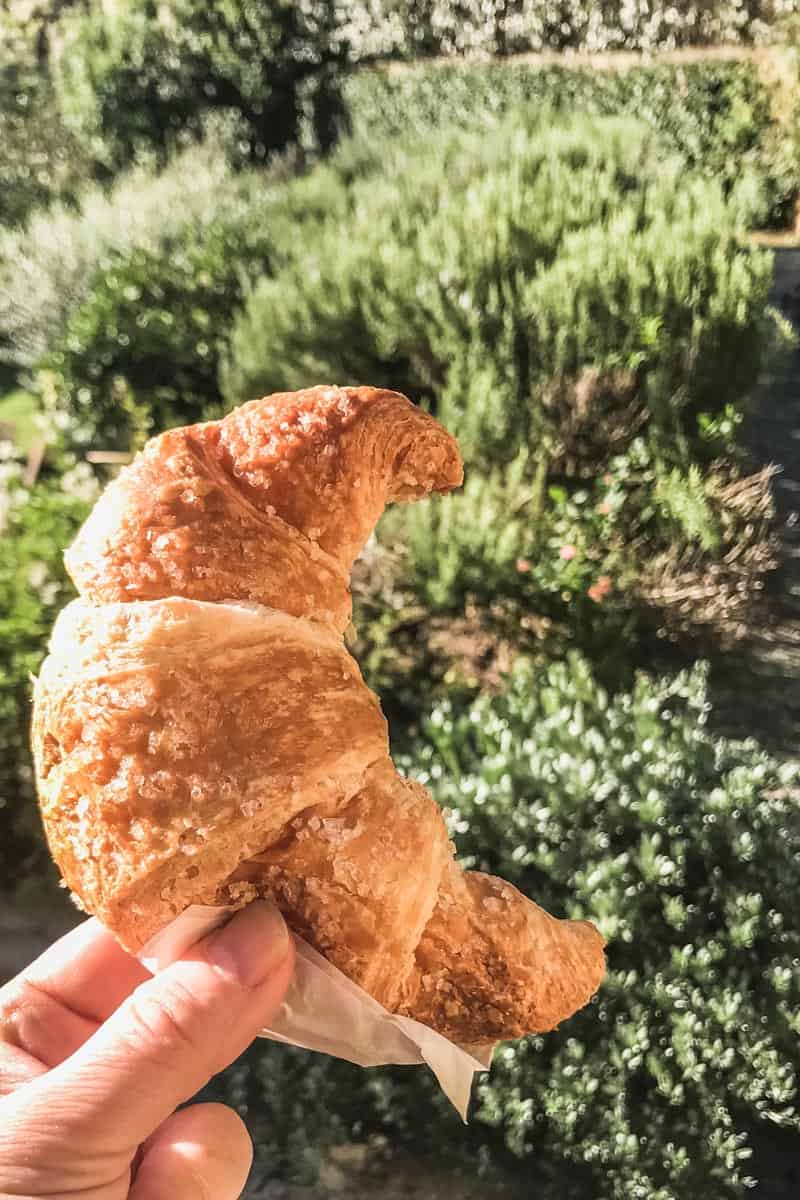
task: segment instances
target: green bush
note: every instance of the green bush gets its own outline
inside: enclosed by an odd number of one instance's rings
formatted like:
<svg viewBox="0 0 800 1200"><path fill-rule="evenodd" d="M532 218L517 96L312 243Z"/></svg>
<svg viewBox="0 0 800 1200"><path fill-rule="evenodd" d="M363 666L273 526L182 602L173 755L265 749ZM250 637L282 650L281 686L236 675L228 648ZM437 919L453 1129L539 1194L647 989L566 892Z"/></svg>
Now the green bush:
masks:
<svg viewBox="0 0 800 1200"><path fill-rule="evenodd" d="M49 76L43 63L35 32L28 23L21 23L4 10L0 41L0 198L0 225L23 224L33 209L57 199L69 199L86 179L91 177L93 166L89 149L65 123L60 114Z"/></svg>
<svg viewBox="0 0 800 1200"><path fill-rule="evenodd" d="M165 256L164 252L137 248L125 257L110 257L90 282L87 296L71 315L62 340L42 361L55 396L56 409L68 419L67 427L72 444L101 443L104 448L123 449L138 445L150 434L175 425L219 416L220 398L217 379L220 351L249 271L265 270L269 264L272 248L271 233L248 213L243 223L216 222L199 231L190 227Z"/></svg>
<svg viewBox="0 0 800 1200"><path fill-rule="evenodd" d="M450 811L450 828L466 864L501 874L556 914L595 919L608 939L609 974L595 1002L556 1033L499 1049L492 1074L481 1089L477 1120L499 1127L512 1151L566 1183L570 1165L589 1170L591 1200L665 1200L745 1195L751 1135L760 1122L797 1130L797 1055L800 937L794 917L800 877L800 778L796 764L779 765L751 742L735 743L708 733L703 669L660 681L642 675L631 692L610 698L596 683L585 661L573 655L548 669L521 659L502 692L463 706L447 700L433 711L415 755L405 763ZM560 1184L541 1196L563 1196Z"/></svg>
<svg viewBox="0 0 800 1200"><path fill-rule="evenodd" d="M787 134L772 116L770 93L752 63L739 62L666 65L610 70L497 62L465 65L418 65L402 70L384 68L354 72L345 82L344 97L353 134L379 147L388 138L414 133L421 137L445 124L489 128L520 105L536 105L566 116L581 112L595 116L632 114L659 132L666 152L681 154L689 169L715 179L733 198L750 224L786 227L800 183L800 162Z"/></svg>
<svg viewBox="0 0 800 1200"><path fill-rule="evenodd" d="M265 190L265 175L258 171L234 173L224 153L209 145L201 145L176 156L162 173L142 165L121 174L110 191L95 185L85 187L75 208L62 204L34 213L24 228L0 230L0 359L22 369L34 369L62 338L70 318L87 297L93 282L111 261L141 252L166 257L190 229L199 241L207 227L244 220L243 212L252 212Z"/></svg>
<svg viewBox="0 0 800 1200"><path fill-rule="evenodd" d="M65 574L61 555L77 530L98 490L89 466L66 459L58 472L49 470L32 486L25 486L23 466L17 460L9 443L0 442L0 821L4 830L0 845L0 891L7 894L22 885L30 894L55 883L55 873L45 848L38 815L29 746L30 678L41 662L55 615L74 592Z"/></svg>
<svg viewBox="0 0 800 1200"><path fill-rule="evenodd" d="M109 170L126 167L143 148L164 157L175 142L202 136L208 114L222 111L235 117L248 156L258 161L301 141L325 149L333 139L339 107L336 77L343 50L336 32L334 2L324 0L298 5L278 0L256 4L201 0L138 0L124 5L75 7L60 19L51 57L56 90L64 117L85 139L95 138Z"/></svg>
<svg viewBox="0 0 800 1200"><path fill-rule="evenodd" d="M416 395L429 396L440 416L458 436L470 462L489 463L514 457L518 445L550 440L552 453L568 457L589 431L566 429L590 405L594 421L620 419L632 392L640 397L663 438L696 437L697 414L719 404L717 382L722 367L737 362L735 400L751 387L759 369L765 322L761 316L770 281L770 257L738 246L736 220L714 183L686 175L679 160L664 161L654 137L632 122L577 120L549 128L521 112L492 131L433 135L426 143L401 143L384 153L384 169L364 186L353 185L354 206L345 226L330 221L300 247L284 271L261 283L234 331L226 388L231 398L325 377L381 376L384 369ZM598 434L591 465L605 453L604 436ZM583 374L591 369L599 376L590 388ZM579 383L590 395L573 395Z"/></svg>
<svg viewBox="0 0 800 1200"><path fill-rule="evenodd" d="M228 399L319 381L379 380L425 401L459 439L468 467L466 492L410 513L409 581L430 611L459 612L471 599L519 629L524 614L538 619L537 638L546 630L593 648L599 642L616 643L638 609L686 608L683 582L728 561L738 542L737 567L713 585L726 599L725 613L697 607L696 624L720 632L738 627L770 560L764 523L769 515L768 481L737 492L737 428L743 405L771 348L774 327L766 310L771 260L740 245L735 216L715 183L687 175L678 159L664 160L655 135L630 122L581 120L546 128L517 114L490 131L441 133L385 151L383 171L352 187L354 207L345 224L321 225L284 269L259 284L234 329L225 381ZM366 148L346 147L334 166L348 179ZM667 572L673 586L651 606L649 596Z"/></svg>
<svg viewBox="0 0 800 1200"><path fill-rule="evenodd" d="M338 178L322 167L309 177L281 183L265 174L227 180L231 194L210 210L208 220L194 218L190 210L183 224L166 231L161 245L144 242L107 251L98 269L82 281L82 289L54 344L38 362L60 422L73 445L102 442L103 447L125 449L140 442L147 434L175 425L218 416L222 402L218 381L219 362L243 296L254 277L278 270L303 242L307 231L342 215L350 201Z"/></svg>
<svg viewBox="0 0 800 1200"><path fill-rule="evenodd" d="M35 214L26 229L0 233L0 359L37 377L64 436L74 447L98 442L105 448L126 449L150 431L215 415L221 403L218 376L219 358L248 285L256 276L274 271L299 252L309 228L343 220L352 202L339 174L322 165L306 176L292 178L285 169L234 171L224 153L203 144L181 153L161 173L142 167L122 174L110 191L88 188L75 212L61 205Z"/></svg>

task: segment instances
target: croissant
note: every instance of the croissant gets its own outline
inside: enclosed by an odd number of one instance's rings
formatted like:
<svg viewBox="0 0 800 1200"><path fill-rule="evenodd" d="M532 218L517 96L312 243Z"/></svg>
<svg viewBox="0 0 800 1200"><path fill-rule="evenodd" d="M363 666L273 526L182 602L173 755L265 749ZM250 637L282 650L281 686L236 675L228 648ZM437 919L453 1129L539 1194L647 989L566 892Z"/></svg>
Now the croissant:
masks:
<svg viewBox="0 0 800 1200"><path fill-rule="evenodd" d="M349 571L386 504L456 487L463 477L457 443L436 421L396 393L374 389L321 387L252 401L218 421L172 430L154 439L104 492L65 558L80 595L60 614L34 691L33 744L42 816L51 851L79 904L96 915L134 952L189 904L243 904L260 895L274 899L294 929L386 1008L415 1018L460 1043L488 1042L552 1028L590 1000L604 973L603 938L589 922L556 920L504 881L458 867L440 810L423 786L398 775L388 754L387 723L342 640L351 615Z"/></svg>

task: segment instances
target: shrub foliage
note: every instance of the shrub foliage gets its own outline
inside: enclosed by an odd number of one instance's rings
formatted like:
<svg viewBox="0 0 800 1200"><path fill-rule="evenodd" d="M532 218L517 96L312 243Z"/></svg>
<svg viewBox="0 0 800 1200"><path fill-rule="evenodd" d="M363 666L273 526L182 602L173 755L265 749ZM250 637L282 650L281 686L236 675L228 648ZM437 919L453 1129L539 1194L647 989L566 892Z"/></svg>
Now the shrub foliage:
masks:
<svg viewBox="0 0 800 1200"><path fill-rule="evenodd" d="M74 592L62 566L62 550L72 539L98 490L96 483L87 465L65 459L59 471L46 474L32 486L25 485L24 470L7 442L0 442L0 821L4 830L0 845L1 892L7 894L20 884L38 899L44 880L53 881L54 872L42 841L29 750L30 680L41 662L55 615Z"/></svg>
<svg viewBox="0 0 800 1200"><path fill-rule="evenodd" d="M33 215L24 228L0 230L0 355L9 365L28 370L34 370L63 340L68 323L110 263L143 253L166 258L188 231L199 238L208 227L241 222L243 210L251 211L266 188L263 174L251 172L234 173L224 154L210 145L191 148L174 158L164 172L142 165L120 174L111 190L94 184L84 186L76 205L57 204Z"/></svg>
<svg viewBox="0 0 800 1200"><path fill-rule="evenodd" d="M35 21L23 22L4 9L0 34L0 197L0 226L22 224L33 209L57 199L71 198L94 168L89 151L62 118L49 74L44 64L44 46Z"/></svg>
<svg viewBox="0 0 800 1200"><path fill-rule="evenodd" d="M469 467L466 490L448 500L420 506L409 516L410 558L406 566L429 609L454 613L474 599L517 629L526 613L538 618L534 636L548 632L592 645L615 642L638 609L685 608L687 579L729 559L731 547L743 539L750 547L724 575L733 607L702 623L726 636L738 628L770 559L765 530L769 509L767 486L725 490L743 475L734 459L737 423L774 335L765 309L771 260L740 245L735 214L714 182L686 175L679 159L664 161L655 136L631 122L580 120L547 128L519 113L487 132L435 133L422 143L402 143L367 186L361 166L345 228L333 221L305 240L285 267L258 285L234 329L225 386L230 399L322 380L377 379L422 398L458 437ZM657 589L666 554L671 564L671 590ZM346 178L359 149L351 148L340 167Z"/></svg>
<svg viewBox="0 0 800 1200"><path fill-rule="evenodd" d="M574 655L546 669L521 659L503 691L465 706L445 701L430 714L418 752L408 764L450 811L450 829L467 864L503 875L557 914L596 920L608 938L609 975L593 1005L556 1033L500 1049L492 1075L481 1089L478 1118L502 1129L510 1149L538 1164L551 1156L590 1170L592 1198L666 1200L704 1195L742 1197L749 1175L750 1133L760 1122L798 1129L796 1049L800 995L800 940L794 915L800 876L800 795L797 765L779 765L750 742L736 743L708 734L703 669L658 681L642 675L631 692L610 697L596 684L586 662Z"/></svg>
<svg viewBox="0 0 800 1200"><path fill-rule="evenodd" d="M775 120L771 93L752 62L711 62L682 65L662 65L609 70L492 61L478 64L417 64L404 70L380 68L355 72L345 81L344 96L351 130L356 136L380 145L388 138L407 135L411 130L419 137L445 125L461 124L466 128L492 126L511 110L527 105L541 107L556 113L601 116L633 114L658 132L667 152L680 154L691 171L703 173L719 182L751 224L786 226L791 215L791 206L800 186L800 165L786 132Z"/></svg>
<svg viewBox="0 0 800 1200"><path fill-rule="evenodd" d="M336 34L336 5L329 0L294 5L276 0L255 4L200 0L138 0L124 5L77 7L62 17L53 54L53 73L63 113L85 139L95 138L110 170L128 165L143 147L163 156L177 140L202 136L208 114L222 111L236 118L247 155L258 161L301 140L326 148L334 137L337 109L336 68L342 57L341 39Z"/></svg>

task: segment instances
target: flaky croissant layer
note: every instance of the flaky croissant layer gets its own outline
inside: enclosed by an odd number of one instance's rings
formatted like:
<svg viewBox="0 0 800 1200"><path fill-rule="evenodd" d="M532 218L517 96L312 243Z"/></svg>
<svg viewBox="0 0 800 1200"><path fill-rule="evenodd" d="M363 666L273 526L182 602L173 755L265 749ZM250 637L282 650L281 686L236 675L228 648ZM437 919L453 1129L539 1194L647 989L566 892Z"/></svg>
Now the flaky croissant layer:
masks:
<svg viewBox="0 0 800 1200"><path fill-rule="evenodd" d="M604 975L603 939L590 923L556 920L503 881L457 867L440 810L424 788L398 775L389 756L385 719L341 638L350 615L349 570L386 504L458 486L463 472L456 442L432 418L395 393L371 389L319 388L252 401L219 422L173 430L153 440L102 496L65 559L82 596L59 616L35 691L33 741L42 814L51 849L69 887L134 952L188 904L243 903L261 894L276 900L292 927L387 1008L413 1016L459 1042L485 1042L550 1029L588 1001Z"/></svg>

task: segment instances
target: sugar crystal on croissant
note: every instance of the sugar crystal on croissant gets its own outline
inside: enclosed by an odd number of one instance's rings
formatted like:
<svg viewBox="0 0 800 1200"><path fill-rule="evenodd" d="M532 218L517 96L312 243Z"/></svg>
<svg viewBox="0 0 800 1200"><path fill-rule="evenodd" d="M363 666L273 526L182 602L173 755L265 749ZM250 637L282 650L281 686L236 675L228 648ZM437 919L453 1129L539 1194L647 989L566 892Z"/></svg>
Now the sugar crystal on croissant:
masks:
<svg viewBox="0 0 800 1200"><path fill-rule="evenodd" d="M292 927L386 1008L412 1016L458 1042L486 1042L551 1029L587 1002L604 974L603 939L590 923L554 919L506 882L458 867L440 810L422 785L399 776L389 756L385 719L341 639L350 617L349 571L386 504L454 488L462 479L457 443L435 420L396 393L376 389L322 387L252 401L218 421L172 430L154 439L105 491L65 558L81 596L59 616L35 691L33 741L42 814L52 853L75 896L134 952L189 904L244 903L259 894L275 899Z"/></svg>

